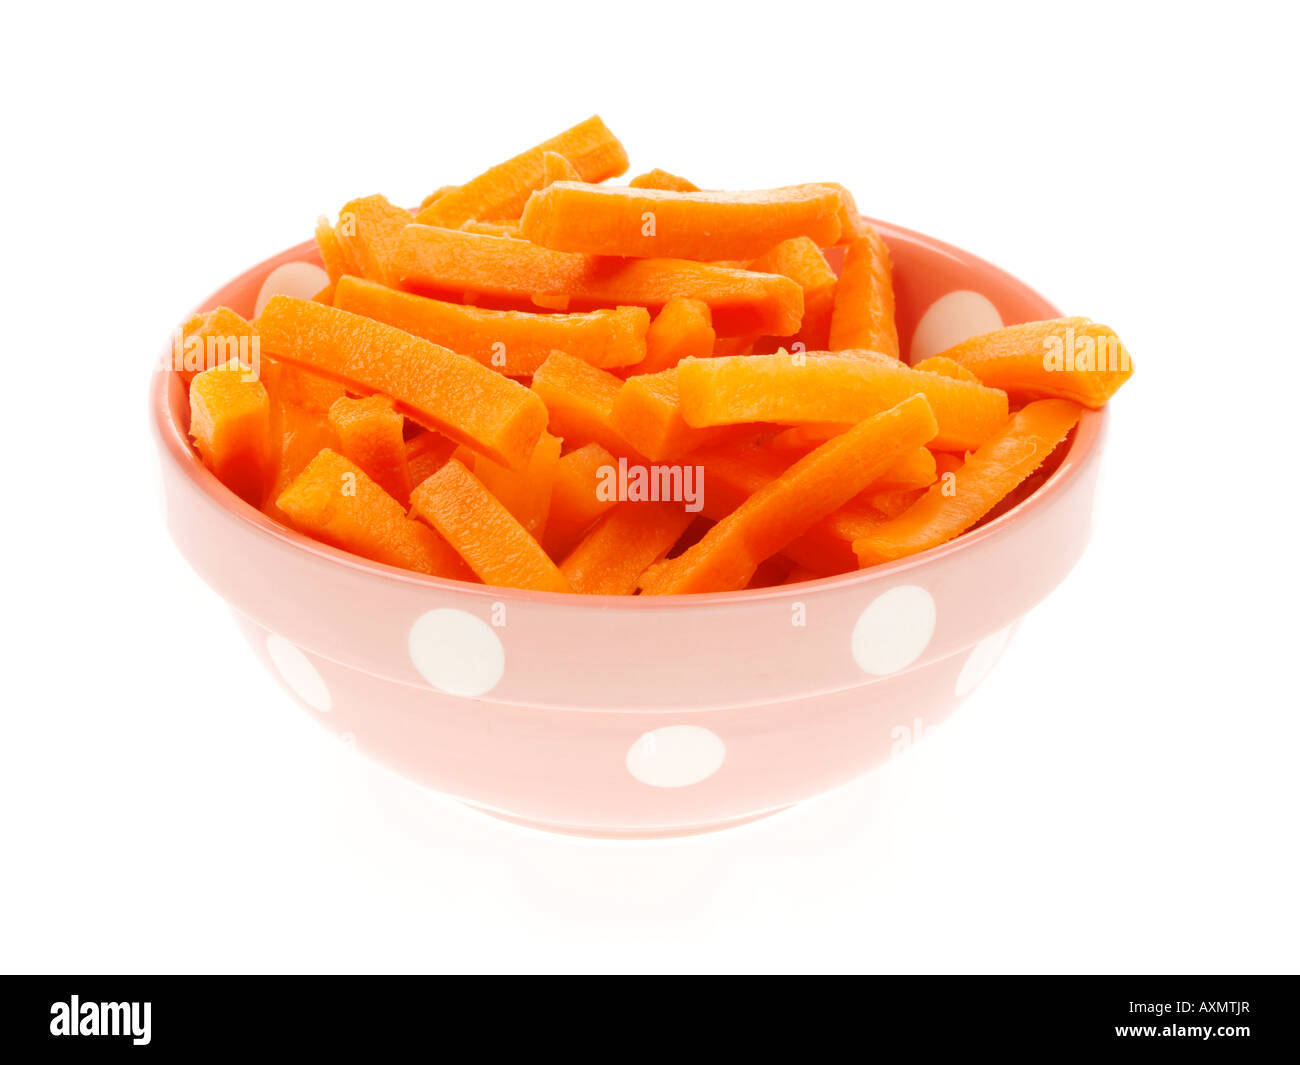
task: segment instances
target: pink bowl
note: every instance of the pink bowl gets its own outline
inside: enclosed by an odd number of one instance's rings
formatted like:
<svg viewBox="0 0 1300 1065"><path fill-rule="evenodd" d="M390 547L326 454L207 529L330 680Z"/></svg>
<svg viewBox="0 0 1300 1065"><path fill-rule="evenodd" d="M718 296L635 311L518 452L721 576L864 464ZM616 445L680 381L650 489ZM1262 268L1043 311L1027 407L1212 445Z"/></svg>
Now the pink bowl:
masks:
<svg viewBox="0 0 1300 1065"><path fill-rule="evenodd" d="M282 528L225 489L198 461L186 441L187 397L179 375L160 369L151 386L170 533L191 565L232 607L254 651L318 721L378 761L427 786L508 819L553 831L631 838L685 834L727 827L772 813L860 776L947 716L995 663L1019 618L1064 579L1087 541L1105 418L1101 412L1085 414L1054 472L1033 495L995 520L939 549L856 574L750 592L670 598L609 598L512 591L430 578L362 560ZM1013 277L968 253L916 233L879 222L894 256L899 334L914 360L996 325L1058 316L1058 309ZM286 263L320 263L310 241L259 264L215 293L199 310L225 305L250 317L268 274Z"/></svg>

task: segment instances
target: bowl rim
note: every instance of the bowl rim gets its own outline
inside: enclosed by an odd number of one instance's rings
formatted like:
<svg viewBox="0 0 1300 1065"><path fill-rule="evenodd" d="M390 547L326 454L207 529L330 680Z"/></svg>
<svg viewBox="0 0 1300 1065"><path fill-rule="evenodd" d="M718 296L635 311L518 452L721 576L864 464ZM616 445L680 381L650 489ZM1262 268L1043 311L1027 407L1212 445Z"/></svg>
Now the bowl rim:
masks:
<svg viewBox="0 0 1300 1065"><path fill-rule="evenodd" d="M667 596L615 596L516 589L440 578L376 562L320 542L277 522L229 490L202 463L190 445L187 434L171 416L169 392L174 371L169 366L175 330L150 377L151 424L159 447L196 489L255 534L269 536L283 546L372 577L405 583L418 588L498 602L547 604L604 610L669 610L711 606L736 607L885 582L973 548L1051 504L1065 492L1100 447L1108 420L1106 408L1084 411L1059 465L1031 495L989 522L939 546L870 568L788 584L720 593L689 593ZM867 219L887 236L895 233L967 265L982 267L1040 300L1057 317L1062 313L1052 302L1008 272L971 253L927 235L882 220ZM314 240L307 240L259 262L220 286L180 321L219 305L220 294L242 278L294 261L309 261L318 253Z"/></svg>

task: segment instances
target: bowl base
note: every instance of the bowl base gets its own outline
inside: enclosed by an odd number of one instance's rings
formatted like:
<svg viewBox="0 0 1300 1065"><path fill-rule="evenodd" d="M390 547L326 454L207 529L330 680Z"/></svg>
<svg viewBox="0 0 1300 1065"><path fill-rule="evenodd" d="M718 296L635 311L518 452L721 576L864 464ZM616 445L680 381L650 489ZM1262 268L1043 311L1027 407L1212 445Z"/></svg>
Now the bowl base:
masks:
<svg viewBox="0 0 1300 1065"><path fill-rule="evenodd" d="M464 805L476 811L512 824L536 830L558 834L596 839L645 840L674 838L711 833L748 824L782 812L792 807L786 806L737 818L700 824L657 828L646 828L616 829L598 826L581 826L534 821L466 802Z"/></svg>

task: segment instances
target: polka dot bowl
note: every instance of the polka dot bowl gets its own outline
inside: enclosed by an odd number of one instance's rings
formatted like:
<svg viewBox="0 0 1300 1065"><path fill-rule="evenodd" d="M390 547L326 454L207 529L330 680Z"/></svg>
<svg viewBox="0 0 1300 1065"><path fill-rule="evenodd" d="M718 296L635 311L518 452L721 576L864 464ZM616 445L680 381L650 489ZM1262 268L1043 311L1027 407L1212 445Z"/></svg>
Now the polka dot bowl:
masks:
<svg viewBox="0 0 1300 1065"><path fill-rule="evenodd" d="M192 566L231 605L254 652L312 716L360 751L413 780L496 815L535 827L594 836L642 838L703 832L747 822L838 786L872 769L946 717L997 661L1017 621L1068 573L1085 546L1103 435L1104 414L1086 413L1049 477L1026 500L966 536L933 551L857 574L735 594L621 599L519 592L427 578L365 561L284 529L235 497L200 465L186 442L187 396L179 377L163 368L153 378L152 406L171 535ZM894 256L899 333L912 361L997 325L1054 316L1058 310L1015 278L961 250L881 222ZM255 267L214 294L200 309L226 305L248 316L274 291L309 296L324 283L313 243L305 243Z"/></svg>

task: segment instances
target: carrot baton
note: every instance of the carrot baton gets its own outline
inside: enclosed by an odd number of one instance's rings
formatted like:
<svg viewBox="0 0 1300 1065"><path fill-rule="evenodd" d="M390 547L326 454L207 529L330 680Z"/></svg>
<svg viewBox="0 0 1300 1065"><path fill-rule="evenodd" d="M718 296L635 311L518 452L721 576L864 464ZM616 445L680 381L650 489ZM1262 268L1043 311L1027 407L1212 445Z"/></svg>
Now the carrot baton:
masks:
<svg viewBox="0 0 1300 1065"><path fill-rule="evenodd" d="M561 155L572 165L584 181L596 182L625 173L628 163L627 152L598 116L594 116L564 132L490 169L461 186L449 189L429 199L419 212L418 221L424 224L455 227L470 219L489 221L518 218L531 192L540 187L545 177L544 154L551 152Z"/></svg>
<svg viewBox="0 0 1300 1065"><path fill-rule="evenodd" d="M356 268L351 263L341 241L326 217L319 217L315 229L315 237L323 265L332 284L336 284L340 277Z"/></svg>
<svg viewBox="0 0 1300 1065"><path fill-rule="evenodd" d="M406 457L412 485L418 484L443 466L450 458L458 446L455 442L439 433L429 430L422 430L406 442Z"/></svg>
<svg viewBox="0 0 1300 1065"><path fill-rule="evenodd" d="M404 507L390 496L358 466L329 448L323 449L277 499L275 503L294 528L328 544L378 562L436 576L472 581L473 574L442 539L426 526L408 518Z"/></svg>
<svg viewBox="0 0 1300 1065"><path fill-rule="evenodd" d="M895 405L916 392L925 395L940 426L933 447L943 450L961 450L977 446L1003 426L1008 414L1007 396L998 390L913 369L887 356L864 351L849 357L843 354L788 355L782 354L683 360L677 368L682 414L688 425L696 427L751 422L798 424L806 422L851 424Z"/></svg>
<svg viewBox="0 0 1300 1065"><path fill-rule="evenodd" d="M867 234L849 245L835 293L829 331L829 346L832 351L868 350L899 358L899 345L895 321L895 302L891 276L891 266L888 248L875 230L868 228Z"/></svg>
<svg viewBox="0 0 1300 1065"><path fill-rule="evenodd" d="M235 360L197 373L190 382L190 433L204 463L222 483L253 506L260 506L269 485L273 464L270 407L267 391L260 381L253 378L251 369Z"/></svg>
<svg viewBox="0 0 1300 1065"><path fill-rule="evenodd" d="M698 187L689 180L657 167L647 172L633 177L629 182L629 186L633 188L656 189L680 192L692 192L699 191Z"/></svg>
<svg viewBox="0 0 1300 1065"><path fill-rule="evenodd" d="M350 201L341 209L334 233L346 256L361 276L386 284L395 284L395 257L397 245L403 230L413 220L410 211L394 205L381 195L374 195Z"/></svg>
<svg viewBox="0 0 1300 1065"><path fill-rule="evenodd" d="M581 182L583 179L580 173L567 158L557 152L547 151L543 153L543 178L541 187L545 187L558 181L568 181Z"/></svg>
<svg viewBox="0 0 1300 1065"><path fill-rule="evenodd" d="M658 373L630 376L615 396L610 415L613 427L636 451L653 461L668 461L678 459L700 447L728 434L729 430L722 427L698 429L688 426L681 415L676 369L670 369Z"/></svg>
<svg viewBox="0 0 1300 1065"><path fill-rule="evenodd" d="M553 352L533 376L531 386L534 393L541 398L548 412L551 431L568 442L571 446L595 442L617 455L635 458L640 455L616 426L613 414L615 400L624 382L610 373L591 366L562 352Z"/></svg>
<svg viewBox="0 0 1300 1065"><path fill-rule="evenodd" d="M400 286L412 292L458 299L466 292L548 307L574 305L580 308L638 305L657 310L676 297L699 299L711 307L716 331L726 336L747 333L786 336L797 330L803 313L802 290L788 278L679 259L621 260L545 249L527 241L413 224L404 230L398 252Z"/></svg>
<svg viewBox="0 0 1300 1065"><path fill-rule="evenodd" d="M1077 422L1082 412L1081 406L1065 400L1051 399L1031 403L1015 414L1001 431L973 452L950 479L941 477L913 506L852 544L861 565L868 566L906 556L944 543L973 526L1044 462Z"/></svg>
<svg viewBox="0 0 1300 1065"><path fill-rule="evenodd" d="M592 365L604 368L633 365L644 362L651 319L645 308L631 306L576 314L537 314L528 312L492 310L427 298L352 277L342 277L334 292L334 306L387 324L472 358L509 376L531 375L553 350L561 350Z"/></svg>
<svg viewBox="0 0 1300 1065"><path fill-rule="evenodd" d="M474 474L535 539L541 540L547 523L556 468L560 457L562 439L545 432L525 466L517 470L511 470L483 456L476 456L473 468Z"/></svg>
<svg viewBox="0 0 1300 1065"><path fill-rule="evenodd" d="M414 489L411 500L413 513L436 529L485 583L497 586L552 591L570 591L569 583L537 542L501 502L458 460L453 459Z"/></svg>
<svg viewBox="0 0 1300 1065"><path fill-rule="evenodd" d="M756 272L776 274L788 277L800 285L804 295L804 313L800 329L792 341L803 345L804 350L825 350L829 342L829 331L838 279L817 243L806 237L798 237L778 244L750 263L748 268Z"/></svg>
<svg viewBox="0 0 1300 1065"><path fill-rule="evenodd" d="M952 378L974 382L979 382L979 377L965 367L951 359L940 355L935 355L913 365L913 369L920 371L934 373Z"/></svg>
<svg viewBox="0 0 1300 1065"><path fill-rule="evenodd" d="M553 481L549 513L543 541L546 551L554 558L563 558L585 530L617 503L615 495L599 490L609 472L616 468L617 458L599 444L589 443L562 455L556 464Z"/></svg>
<svg viewBox="0 0 1300 1065"><path fill-rule="evenodd" d="M560 251L645 258L664 257L710 261L754 258L784 240L806 235L819 245L831 245L839 238L842 201L838 191L818 184L749 192L689 192L557 182L531 195L520 219L521 235L529 241Z"/></svg>
<svg viewBox="0 0 1300 1065"><path fill-rule="evenodd" d="M999 388L1020 399L1063 398L1095 409L1104 405L1133 373L1129 354L1112 329L1084 318L1074 317L1015 325L968 339L938 355L959 364L989 386Z"/></svg>
<svg viewBox="0 0 1300 1065"><path fill-rule="evenodd" d="M187 387L197 373L236 359L248 365L252 365L256 332L251 324L238 314L225 306L195 315L182 326L174 341L171 357L170 368L179 373Z"/></svg>
<svg viewBox="0 0 1300 1065"><path fill-rule="evenodd" d="M530 390L468 358L382 323L327 306L278 295L270 300L256 324L264 348L278 357L336 379L358 393L383 393L393 398L399 410L424 427L437 430L507 466L518 467L526 461L546 426L546 408Z"/></svg>
<svg viewBox="0 0 1300 1065"><path fill-rule="evenodd" d="M560 568L574 591L587 594L630 595L635 591L638 579L647 568L665 556L685 531L693 517L679 504L668 502L622 502L600 520L563 561Z"/></svg>
<svg viewBox="0 0 1300 1065"><path fill-rule="evenodd" d="M675 558L651 568L641 579L642 590L649 594L729 591L746 587L759 564L853 498L903 454L930 441L938 426L924 396L912 395L888 411L873 415L805 456L712 527L700 541Z"/></svg>
<svg viewBox="0 0 1300 1065"><path fill-rule="evenodd" d="M339 452L362 469L382 488L403 506L407 505L412 485L403 433L405 420L394 408L393 401L386 396L376 395L362 399L340 398L329 408L328 421Z"/></svg>
<svg viewBox="0 0 1300 1065"><path fill-rule="evenodd" d="M654 373L674 367L683 357L692 356L708 357L712 355L716 336L712 323L712 314L707 304L695 299L673 298L666 303L650 324L645 335L645 357L636 367L637 374Z"/></svg>

